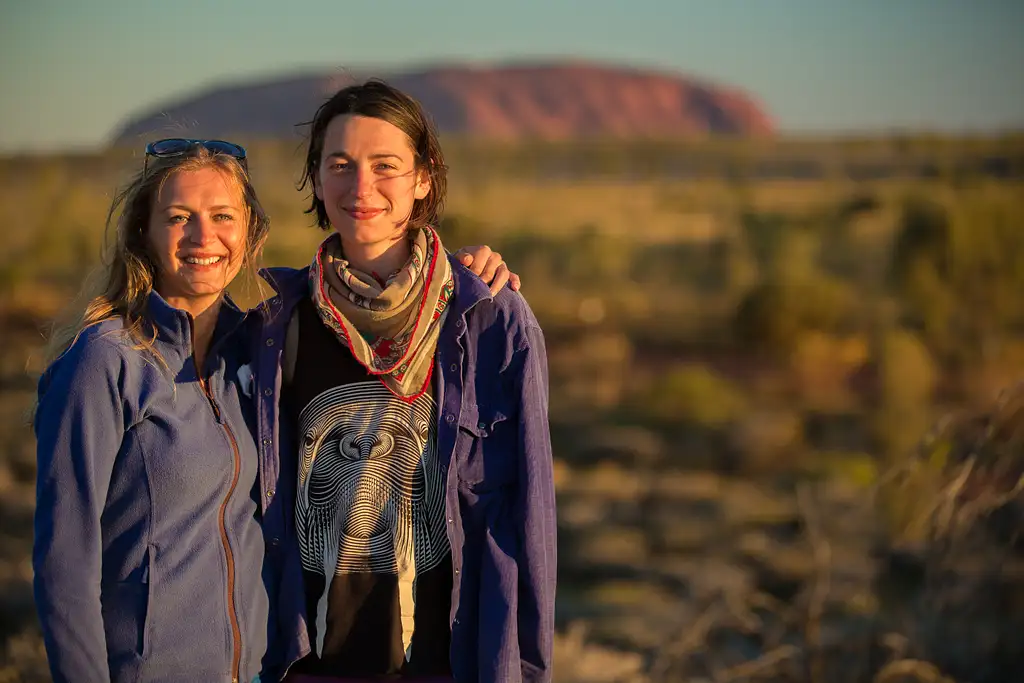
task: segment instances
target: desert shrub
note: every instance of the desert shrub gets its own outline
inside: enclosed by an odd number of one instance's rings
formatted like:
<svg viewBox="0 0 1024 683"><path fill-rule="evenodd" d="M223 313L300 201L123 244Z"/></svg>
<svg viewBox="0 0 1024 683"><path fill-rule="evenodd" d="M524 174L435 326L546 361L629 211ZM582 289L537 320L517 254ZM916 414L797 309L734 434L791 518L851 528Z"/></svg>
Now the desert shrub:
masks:
<svg viewBox="0 0 1024 683"><path fill-rule="evenodd" d="M648 390L646 407L653 417L668 422L685 421L707 427L722 427L735 419L745 410L747 401L742 391L729 380L703 365L685 364L670 368L656 379Z"/></svg>
<svg viewBox="0 0 1024 683"><path fill-rule="evenodd" d="M813 330L798 336L788 362L796 391L806 406L816 408L838 408L851 400L849 385L850 376L868 360L868 346L863 335L840 337Z"/></svg>
<svg viewBox="0 0 1024 683"><path fill-rule="evenodd" d="M762 271L766 271L772 267L776 260L776 254L789 231L793 229L788 217L779 213L760 213L748 209L741 213L740 224L746 242L750 247Z"/></svg>
<svg viewBox="0 0 1024 683"><path fill-rule="evenodd" d="M901 300L905 321L921 331L929 346L947 362L969 364L985 357L991 344L1009 329L1024 323L1024 305L1019 294L1024 284L1024 236L1019 228L1024 214L1024 202L980 188L963 194L951 207L932 199L912 198L905 200L892 253L890 283Z"/></svg>
<svg viewBox="0 0 1024 683"><path fill-rule="evenodd" d="M945 339L955 303L949 284L952 238L952 227L946 210L935 201L919 198L911 198L904 201L893 246L889 274L890 284L903 301L905 321L920 331L940 350L948 348Z"/></svg>
<svg viewBox="0 0 1024 683"><path fill-rule="evenodd" d="M728 440L736 466L745 473L758 473L792 471L805 454L803 446L803 426L801 417L797 412L781 408L760 408L742 413L729 429Z"/></svg>
<svg viewBox="0 0 1024 683"><path fill-rule="evenodd" d="M494 234L491 226L483 221L459 215L444 217L438 227L438 231L444 243L449 249L454 250L463 246L481 244L493 239ZM499 245L492 244L492 248Z"/></svg>
<svg viewBox="0 0 1024 683"><path fill-rule="evenodd" d="M852 194L840 204L837 210L837 217L842 220L847 220L863 213L876 211L881 207L882 203L877 194L867 191L860 191Z"/></svg>
<svg viewBox="0 0 1024 683"><path fill-rule="evenodd" d="M876 432L883 453L891 457L901 457L920 441L931 421L930 408L938 373L929 351L919 338L910 331L898 329L885 333L877 346L877 362L879 398L874 419Z"/></svg>
<svg viewBox="0 0 1024 683"><path fill-rule="evenodd" d="M823 211L820 220L822 230L821 239L820 266L824 271L853 282L866 293L875 293L882 290L889 252L894 209L876 193L860 190L838 200L834 205Z"/></svg>
<svg viewBox="0 0 1024 683"><path fill-rule="evenodd" d="M771 279L753 288L738 305L733 321L733 335L742 346L749 349L766 351L788 357L803 334L812 331L843 333L858 316L860 305L853 290L845 282L823 275L798 279Z"/></svg>
<svg viewBox="0 0 1024 683"><path fill-rule="evenodd" d="M0 683L48 683L53 680L50 675L42 638L37 625L33 624L30 628L25 629L13 635L7 640L4 651L0 656Z"/></svg>
<svg viewBox="0 0 1024 683"><path fill-rule="evenodd" d="M573 282L589 287L600 287L602 283L620 283L629 278L629 272L633 259L633 242L626 237L603 234L596 225L583 225L573 231L575 236L568 241L560 255L564 261L565 267L564 273Z"/></svg>
<svg viewBox="0 0 1024 683"><path fill-rule="evenodd" d="M905 284L917 265L925 264L934 270L939 279L945 279L948 275L951 256L952 228L948 214L944 207L936 201L918 197L912 197L905 200L902 206L899 230L893 246L892 265L892 277L897 286Z"/></svg>
<svg viewBox="0 0 1024 683"><path fill-rule="evenodd" d="M573 283L565 276L564 256L573 246L565 236L546 234L531 225L506 226L501 231L500 243L496 242L491 245L496 246L512 269L522 276L524 286L533 292L556 287L572 287ZM453 225L455 232L474 243L471 234L472 226L478 225L475 221L457 217L453 219L446 219L442 224L447 232L449 225ZM443 238L447 244L455 244L445 231ZM531 304L537 303L531 299Z"/></svg>
<svg viewBox="0 0 1024 683"><path fill-rule="evenodd" d="M586 415L607 410L619 404L625 393L633 350L627 336L613 330L595 330L548 344L548 355L552 412L564 417Z"/></svg>
<svg viewBox="0 0 1024 683"><path fill-rule="evenodd" d="M889 405L904 405L918 403L929 403L937 377L937 372L928 350L920 340L910 331L899 329L890 331L883 336L878 349L880 387L882 402Z"/></svg>
<svg viewBox="0 0 1024 683"><path fill-rule="evenodd" d="M951 416L912 453L896 464L879 488L878 501L890 543L906 557L909 539L913 563L919 566L917 581L904 580L899 591L883 592L889 603L883 608L902 619L901 629L909 635L911 654L931 662L955 679L987 683L1024 679L1024 651L1020 647L1020 634L1024 628L1024 575L1021 571L1024 549L1020 532L1024 527L1024 387L1018 386L984 409ZM893 564L881 580L893 580Z"/></svg>
<svg viewBox="0 0 1024 683"><path fill-rule="evenodd" d="M755 258L741 236L729 236L706 241L682 242L667 244L656 243L635 247L629 277L642 287L648 288L654 293L687 289L708 294L718 293L735 296L745 293L757 280L758 266Z"/></svg>
<svg viewBox="0 0 1024 683"><path fill-rule="evenodd" d="M643 245L632 264L631 277L642 286L675 288L684 285L701 285L706 287L715 280L715 265L709 257L709 251L706 246L683 243L675 244L659 244Z"/></svg>

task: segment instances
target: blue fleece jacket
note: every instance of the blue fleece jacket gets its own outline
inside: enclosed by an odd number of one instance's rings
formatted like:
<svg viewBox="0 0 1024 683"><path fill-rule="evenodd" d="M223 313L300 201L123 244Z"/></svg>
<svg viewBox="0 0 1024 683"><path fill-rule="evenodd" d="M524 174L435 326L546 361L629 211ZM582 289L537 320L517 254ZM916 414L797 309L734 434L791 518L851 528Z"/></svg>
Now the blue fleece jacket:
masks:
<svg viewBox="0 0 1024 683"><path fill-rule="evenodd" d="M38 469L34 554L35 597L54 681L177 682L250 681L259 674L267 643L268 600L261 576L264 545L254 493L258 460L242 407L240 377L246 378L244 338L237 332L244 316L230 303L223 305L201 380L192 353L192 318L152 293L147 314L159 332L154 345L167 367L133 345L118 318L91 327L40 377L36 426Z"/></svg>

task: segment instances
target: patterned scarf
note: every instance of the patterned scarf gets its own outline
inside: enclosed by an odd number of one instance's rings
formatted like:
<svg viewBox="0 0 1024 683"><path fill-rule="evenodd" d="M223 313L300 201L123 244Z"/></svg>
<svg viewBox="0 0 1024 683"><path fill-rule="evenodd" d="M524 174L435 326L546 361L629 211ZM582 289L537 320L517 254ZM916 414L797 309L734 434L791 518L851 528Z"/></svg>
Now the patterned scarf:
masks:
<svg viewBox="0 0 1024 683"><path fill-rule="evenodd" d="M454 288L452 272L439 238L433 228L412 229L408 236L412 253L409 260L382 285L374 274L358 271L344 258L339 234L334 233L321 244L310 270L310 287L312 300L322 320L351 351L353 355L371 374L379 376L386 387L399 399L410 402L426 391L432 374L435 349Z"/></svg>

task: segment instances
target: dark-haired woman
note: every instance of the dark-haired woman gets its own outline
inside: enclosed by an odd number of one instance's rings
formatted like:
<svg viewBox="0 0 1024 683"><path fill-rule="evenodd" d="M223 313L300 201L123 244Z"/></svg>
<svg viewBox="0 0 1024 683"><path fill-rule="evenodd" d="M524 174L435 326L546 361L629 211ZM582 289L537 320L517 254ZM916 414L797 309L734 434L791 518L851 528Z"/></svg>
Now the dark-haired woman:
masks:
<svg viewBox="0 0 1024 683"><path fill-rule="evenodd" d="M372 81L342 89L318 110L311 127L305 170L319 226L330 232L307 269L272 269L267 278L278 292L266 314L255 357L259 442L267 460L281 461L272 495L281 500L276 523L288 530L275 549L279 616L288 634L298 631L285 662L291 680L425 680L502 682L550 680L555 588L555 504L547 410L547 370L543 334L525 299L506 287L494 294L445 251L436 227L445 196L446 167L435 133L418 102L384 83Z"/></svg>

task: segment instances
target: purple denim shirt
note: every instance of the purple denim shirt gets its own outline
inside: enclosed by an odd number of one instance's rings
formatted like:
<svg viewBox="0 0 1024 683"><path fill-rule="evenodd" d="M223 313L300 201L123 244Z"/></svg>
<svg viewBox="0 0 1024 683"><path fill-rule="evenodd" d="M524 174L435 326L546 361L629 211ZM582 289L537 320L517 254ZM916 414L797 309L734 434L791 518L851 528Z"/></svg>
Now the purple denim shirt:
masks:
<svg viewBox="0 0 1024 683"><path fill-rule="evenodd" d="M435 358L438 454L446 480L446 511L454 577L451 604L451 663L454 679L460 683L551 682L556 572L556 513L548 413L548 375L544 339L539 325L524 298L507 287L492 298L483 282L450 256L455 282L453 302L439 339ZM278 408L282 381L281 359L287 323L295 307L308 292L308 269L275 268L261 273L278 292L255 319L253 359L257 442L260 452L263 521L267 547L265 572L271 595L274 626L270 636L279 640L271 650L286 653L276 667L280 673L311 651L306 622L302 568L293 525L297 468L293 426Z"/></svg>

